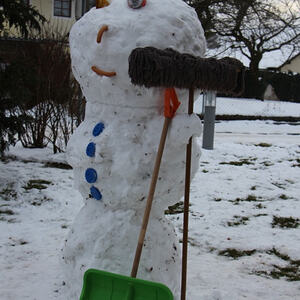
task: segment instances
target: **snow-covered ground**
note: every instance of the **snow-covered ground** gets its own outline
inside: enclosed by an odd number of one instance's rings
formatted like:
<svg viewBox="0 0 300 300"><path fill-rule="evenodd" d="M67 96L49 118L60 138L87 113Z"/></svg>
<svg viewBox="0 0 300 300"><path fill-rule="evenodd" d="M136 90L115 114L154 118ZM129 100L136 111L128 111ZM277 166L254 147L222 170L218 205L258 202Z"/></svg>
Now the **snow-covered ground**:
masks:
<svg viewBox="0 0 300 300"><path fill-rule="evenodd" d="M190 300L238 300L242 299L289 300L300 299L300 153L300 125L279 124L272 121L228 121L216 123L215 150L202 150L199 170L191 186L190 242L188 271ZM31 150L14 147L10 152L15 158L0 162L0 299L7 300L32 299L41 300L64 299L64 278L61 271L61 249L70 224L82 205L81 195L73 188L73 171L44 164L49 161L65 161L62 155L52 156L49 150ZM169 210L169 217L175 224L180 240L182 228L182 215L180 206Z"/></svg>
<svg viewBox="0 0 300 300"><path fill-rule="evenodd" d="M300 103L296 103L279 101L274 100L274 101L267 100L263 101L255 99L244 99L232 98L218 97L216 101L216 115L236 115L259 116L270 116L281 117L285 116L294 117L300 117ZM199 100L195 103L195 107L194 109L196 113L202 113L202 100L204 96L200 95Z"/></svg>

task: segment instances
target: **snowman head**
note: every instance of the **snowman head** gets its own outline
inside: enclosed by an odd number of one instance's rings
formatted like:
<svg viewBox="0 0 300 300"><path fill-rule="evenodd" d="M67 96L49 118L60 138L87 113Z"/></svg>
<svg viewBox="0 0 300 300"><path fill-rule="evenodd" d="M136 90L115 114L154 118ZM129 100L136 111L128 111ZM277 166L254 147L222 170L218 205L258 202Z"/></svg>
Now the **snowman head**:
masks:
<svg viewBox="0 0 300 300"><path fill-rule="evenodd" d="M151 46L159 49L172 48L182 53L187 53L197 56L203 56L205 49L205 40L202 27L194 10L181 0L102 0L103 5L98 8L93 8L74 24L70 33L70 43L73 73L80 84L83 92L88 102L131 107L154 107L162 105L163 88L145 88L132 85L128 73L128 58L133 49L140 47L146 47Z"/></svg>

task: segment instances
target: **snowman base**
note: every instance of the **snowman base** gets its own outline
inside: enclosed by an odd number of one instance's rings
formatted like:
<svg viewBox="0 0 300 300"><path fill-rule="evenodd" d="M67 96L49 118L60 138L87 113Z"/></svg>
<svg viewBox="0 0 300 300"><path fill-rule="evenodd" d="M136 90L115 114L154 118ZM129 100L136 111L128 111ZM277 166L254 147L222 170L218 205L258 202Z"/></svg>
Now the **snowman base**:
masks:
<svg viewBox="0 0 300 300"><path fill-rule="evenodd" d="M137 239L141 225L141 216L134 210L112 210L104 205L101 201L88 201L82 208L75 220L72 229L67 238L63 253L64 261L64 268L66 279L66 299L73 300L79 298L83 284L84 273L91 268L128 276L132 267ZM143 250L139 268L138 277L148 281L159 282L167 286L173 292L175 300L179 299L179 295L181 266L181 262L179 253L180 249L173 225L163 216L159 218L151 218L147 231L147 235L143 246ZM89 218L89 222L85 221Z"/></svg>

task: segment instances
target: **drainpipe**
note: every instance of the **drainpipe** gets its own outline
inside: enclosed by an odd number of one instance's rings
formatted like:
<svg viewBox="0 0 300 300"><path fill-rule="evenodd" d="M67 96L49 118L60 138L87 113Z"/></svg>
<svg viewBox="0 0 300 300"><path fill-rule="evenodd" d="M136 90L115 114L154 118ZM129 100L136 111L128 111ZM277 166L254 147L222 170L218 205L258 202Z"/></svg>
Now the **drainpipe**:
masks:
<svg viewBox="0 0 300 300"><path fill-rule="evenodd" d="M88 7L89 5L88 0L75 0L75 16L76 20L80 19L84 14L84 13L88 11L89 7Z"/></svg>

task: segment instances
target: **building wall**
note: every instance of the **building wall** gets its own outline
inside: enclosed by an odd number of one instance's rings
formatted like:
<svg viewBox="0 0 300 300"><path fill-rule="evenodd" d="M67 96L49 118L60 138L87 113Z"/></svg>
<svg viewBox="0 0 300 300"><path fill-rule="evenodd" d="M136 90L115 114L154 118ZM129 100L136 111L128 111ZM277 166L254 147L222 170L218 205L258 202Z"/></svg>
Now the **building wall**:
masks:
<svg viewBox="0 0 300 300"><path fill-rule="evenodd" d="M75 21L75 0L71 0L71 17L62 17L54 16L54 0L30 0L30 4L35 7L36 7L39 12L49 21L49 25L53 28L58 30L69 31L71 27Z"/></svg>
<svg viewBox="0 0 300 300"><path fill-rule="evenodd" d="M54 0L29 0L29 4L35 7L39 12L41 14L46 18L48 22L44 26L43 31L46 32L54 31L58 31L63 34L67 34L76 20L75 15L75 4L76 0L71 0L71 17L62 17L54 16ZM7 27L1 32L0 37L19 38L20 36L19 32L13 27L9 28L7 23Z"/></svg>
<svg viewBox="0 0 300 300"><path fill-rule="evenodd" d="M280 71L285 72L291 71L292 72L300 73L300 54L292 60L289 64L286 64L282 67L281 67Z"/></svg>

